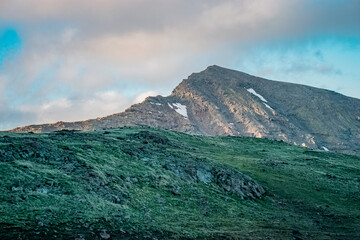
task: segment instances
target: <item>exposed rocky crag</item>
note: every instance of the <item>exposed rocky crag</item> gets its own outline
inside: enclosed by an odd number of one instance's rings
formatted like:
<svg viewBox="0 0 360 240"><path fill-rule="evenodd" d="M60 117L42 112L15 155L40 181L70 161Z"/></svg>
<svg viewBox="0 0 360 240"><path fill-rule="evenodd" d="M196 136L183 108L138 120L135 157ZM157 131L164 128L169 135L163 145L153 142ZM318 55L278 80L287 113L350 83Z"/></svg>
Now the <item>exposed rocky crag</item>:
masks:
<svg viewBox="0 0 360 240"><path fill-rule="evenodd" d="M332 91L296 84L273 81L249 75L245 73L214 66L210 66L202 72L193 74L179 84L168 97L157 96L148 98L140 104L135 104L123 112L100 118L76 122L59 122L52 124L32 125L13 129L14 132L47 132L64 129L88 130L135 125L143 125L197 134L210 135L224 135L249 136L282 140L286 142L307 147L360 155L360 100L342 95Z"/></svg>

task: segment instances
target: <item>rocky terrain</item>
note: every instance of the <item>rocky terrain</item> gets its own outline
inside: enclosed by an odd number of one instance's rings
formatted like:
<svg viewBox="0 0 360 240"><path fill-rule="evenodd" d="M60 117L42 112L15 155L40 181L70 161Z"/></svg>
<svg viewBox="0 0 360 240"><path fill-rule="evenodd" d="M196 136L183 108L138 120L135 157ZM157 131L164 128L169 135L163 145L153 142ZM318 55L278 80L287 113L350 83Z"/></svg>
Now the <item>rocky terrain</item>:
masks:
<svg viewBox="0 0 360 240"><path fill-rule="evenodd" d="M302 85L272 81L216 66L211 66L202 72L193 74L179 84L168 97L148 97L144 102L132 106L124 112L100 118L77 122L59 122L54 124L32 125L13 129L12 132L48 132L64 129L91 130L124 126L145 125L165 129L170 129L183 132L206 135L221 135L250 136L260 138L269 138L307 147L360 155L360 100L342 95L335 92Z"/></svg>
<svg viewBox="0 0 360 240"><path fill-rule="evenodd" d="M146 127L124 127L115 129L82 132L69 130L38 134L24 133L0 133L0 239L7 239L167 239L360 239L360 178L359 157L355 156L308 149L278 141L246 137L218 136L214 137L198 136Z"/></svg>

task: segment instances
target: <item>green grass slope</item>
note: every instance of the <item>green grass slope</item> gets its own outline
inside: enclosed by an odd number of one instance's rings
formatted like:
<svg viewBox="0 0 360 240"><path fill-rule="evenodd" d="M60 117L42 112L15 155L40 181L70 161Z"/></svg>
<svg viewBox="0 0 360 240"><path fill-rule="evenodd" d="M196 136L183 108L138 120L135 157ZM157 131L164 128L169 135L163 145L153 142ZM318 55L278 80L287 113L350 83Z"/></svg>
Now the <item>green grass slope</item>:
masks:
<svg viewBox="0 0 360 240"><path fill-rule="evenodd" d="M0 133L0 239L200 239L360 239L360 157L312 150L271 140L240 137L210 137L194 136L181 133L141 127L123 128L90 132L61 131L47 134L32 134ZM236 187L242 184L241 191Z"/></svg>

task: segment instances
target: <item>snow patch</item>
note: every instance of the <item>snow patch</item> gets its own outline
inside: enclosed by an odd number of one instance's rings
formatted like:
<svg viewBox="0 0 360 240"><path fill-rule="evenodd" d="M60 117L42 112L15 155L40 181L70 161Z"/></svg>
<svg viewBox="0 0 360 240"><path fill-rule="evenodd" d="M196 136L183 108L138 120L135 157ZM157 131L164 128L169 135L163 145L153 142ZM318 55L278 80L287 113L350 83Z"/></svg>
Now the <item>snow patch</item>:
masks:
<svg viewBox="0 0 360 240"><path fill-rule="evenodd" d="M322 145L322 149L325 151L329 151L329 149L327 147L323 146Z"/></svg>
<svg viewBox="0 0 360 240"><path fill-rule="evenodd" d="M263 103L265 106L271 110L275 110L267 104L265 103Z"/></svg>
<svg viewBox="0 0 360 240"><path fill-rule="evenodd" d="M230 125L234 125L234 123L229 123Z"/></svg>
<svg viewBox="0 0 360 240"><path fill-rule="evenodd" d="M266 102L268 101L261 95L256 92L253 88L249 88L248 90L247 88L247 91L256 96L259 98L260 98L261 101Z"/></svg>
<svg viewBox="0 0 360 240"><path fill-rule="evenodd" d="M178 113L183 116L183 117L187 119L188 117L187 111L187 107L186 106L179 103L175 103L169 104L168 102L169 107L173 109Z"/></svg>
<svg viewBox="0 0 360 240"><path fill-rule="evenodd" d="M159 106L163 105L160 103L150 102L150 104L154 105L154 104Z"/></svg>
<svg viewBox="0 0 360 240"><path fill-rule="evenodd" d="M186 118L188 118L187 109L187 107L186 106L179 103L176 103L172 105L176 107L175 111L177 112Z"/></svg>

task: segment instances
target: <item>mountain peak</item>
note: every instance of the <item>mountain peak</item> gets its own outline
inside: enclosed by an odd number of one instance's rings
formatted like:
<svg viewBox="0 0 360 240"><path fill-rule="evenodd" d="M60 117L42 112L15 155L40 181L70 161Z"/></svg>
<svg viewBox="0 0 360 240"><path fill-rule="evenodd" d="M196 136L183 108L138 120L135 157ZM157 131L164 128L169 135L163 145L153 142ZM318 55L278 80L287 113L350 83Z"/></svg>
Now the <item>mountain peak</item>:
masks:
<svg viewBox="0 0 360 240"><path fill-rule="evenodd" d="M185 79L173 90L172 95L186 95L193 90L197 89L201 91L204 90L211 92L223 85L224 87L234 85L240 85L244 88L250 88L259 84L262 82L261 78L256 77L243 72L222 67L215 65L211 65L204 70L200 72L191 74L187 79Z"/></svg>
<svg viewBox="0 0 360 240"><path fill-rule="evenodd" d="M201 72L214 72L223 73L227 73L231 74L232 73L243 74L250 75L246 73L241 71L231 69L223 67L216 65L211 65L209 66L203 71Z"/></svg>
<svg viewBox="0 0 360 240"><path fill-rule="evenodd" d="M219 70L226 69L217 65L211 65L209 66L204 70L206 71L210 71Z"/></svg>
<svg viewBox="0 0 360 240"><path fill-rule="evenodd" d="M160 128L205 135L228 135L262 137L279 140L306 147L360 154L360 122L359 118L360 106L360 100L351 98L325 90L302 85L268 80L237 71L213 65L198 73L194 73L180 83L168 97L151 97L139 104L131 106L124 112L115 114L105 117L81 122L35 125L14 129L15 132L46 132L64 129L90 130L114 127L137 125L145 125Z"/></svg>
<svg viewBox="0 0 360 240"><path fill-rule="evenodd" d="M204 70L197 74L207 74L224 75L230 75L235 72L239 73L243 73L242 72L233 70L231 69L226 68L216 65L213 65L209 66Z"/></svg>

